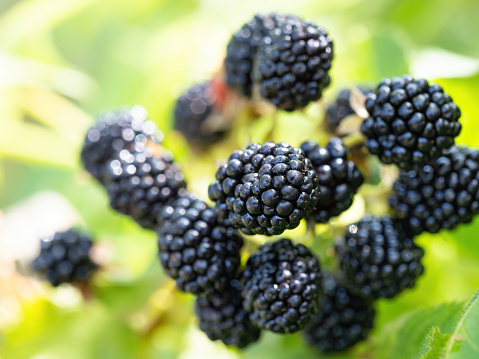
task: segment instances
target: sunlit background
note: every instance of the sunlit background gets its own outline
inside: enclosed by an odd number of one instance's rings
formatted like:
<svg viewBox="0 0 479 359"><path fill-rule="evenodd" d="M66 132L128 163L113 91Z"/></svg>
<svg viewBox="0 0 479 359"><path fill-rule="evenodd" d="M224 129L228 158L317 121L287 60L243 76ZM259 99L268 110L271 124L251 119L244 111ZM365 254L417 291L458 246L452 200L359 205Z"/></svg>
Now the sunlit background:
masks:
<svg viewBox="0 0 479 359"><path fill-rule="evenodd" d="M229 36L257 12L282 11L309 18L328 29L336 44L331 86L324 95L330 102L343 86L374 85L382 78L408 73L441 83L461 109L463 129L457 143L479 147L479 20L478 0L367 1L363 0L262 0L136 0L0 0L0 357L4 359L109 358L312 358L318 356L296 335L263 334L263 340L243 351L231 350L219 343L212 343L199 331L193 313L193 297L173 291L157 260L155 233L141 229L133 221L110 210L105 192L81 167L78 154L86 130L102 110L140 103L165 134L165 143L182 166L191 188L206 201L206 189L215 172L215 160L224 159L230 150L245 143L247 135L240 131L229 136L234 139L202 154L193 153L180 135L172 132L171 115L175 100L187 87L210 78L220 70ZM379 300L376 326L369 340L337 358L416 358L428 329L436 324L451 332L447 319L458 316L462 305L479 289L479 220L456 231L422 236L417 241L424 247L426 272L413 290L408 290L393 300ZM93 233L104 268L94 279L93 299L85 303L79 290L67 285L54 289L32 277L27 264L37 251L39 236L74 225L82 227ZM313 104L304 113L280 114L276 138L298 146L303 139L324 137L313 132L321 118L325 104ZM364 194L372 189L366 185L357 197L353 208L338 221L344 225L360 218L365 211L384 213L385 196L365 206ZM325 226L313 243L326 265L331 262L326 249L333 239ZM268 118L258 120L247 136L260 140L271 124ZM300 236L305 230L301 227L291 235Z"/></svg>

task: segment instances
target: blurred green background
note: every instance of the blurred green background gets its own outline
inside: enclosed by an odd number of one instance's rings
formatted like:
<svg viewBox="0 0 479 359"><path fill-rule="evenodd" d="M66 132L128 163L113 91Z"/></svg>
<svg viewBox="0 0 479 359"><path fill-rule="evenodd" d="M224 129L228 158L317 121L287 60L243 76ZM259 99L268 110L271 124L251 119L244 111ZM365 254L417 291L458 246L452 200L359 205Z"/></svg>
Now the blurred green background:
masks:
<svg viewBox="0 0 479 359"><path fill-rule="evenodd" d="M209 78L220 69L230 35L257 12L281 11L307 17L328 28L334 40L336 53L332 73L333 84L325 93L326 101L333 99L340 88L359 84L372 86L382 78L409 73L439 82L461 107L463 128L458 143L479 147L479 40L479 0L368 1L364 0L265 0L261 1L235 0L72 0L0 0L0 336L0 357L4 359L109 358L311 358L320 356L302 342L300 334L282 336L264 333L262 341L241 352L210 341L197 329L192 307L194 297L174 291L157 262L155 234L139 228L133 221L109 210L106 192L80 168L79 152L85 131L102 109L141 104L165 133L165 142L183 168L191 189L206 201L206 189L215 172L215 160L225 159L233 146L243 145L248 136L259 141L270 126L267 118L257 121L248 135L241 130L232 134L234 141L226 141L204 154L193 153L179 135L172 132L171 114L175 99L189 86ZM376 326L369 340L337 358L419 358L426 348L424 340L429 329L437 325L444 333L452 332L462 307L479 287L479 220L456 231L422 236L417 241L424 247L426 272L413 290L408 290L393 300L379 300ZM95 278L92 300L84 302L79 291L66 285L55 290L28 276L25 264L35 253L38 237L48 231L64 229L74 223L87 228L101 245L99 251L106 268ZM325 105L316 103L300 114L279 114L279 126L275 139L298 145L307 138L322 138L324 134L314 133ZM352 209L337 221L341 226L358 219L365 211L384 213L384 197L365 205L364 194L374 190L366 185L358 196ZM332 232L325 226L311 242L327 266L332 262L326 249L332 240ZM299 241L305 228L299 228L290 235Z"/></svg>

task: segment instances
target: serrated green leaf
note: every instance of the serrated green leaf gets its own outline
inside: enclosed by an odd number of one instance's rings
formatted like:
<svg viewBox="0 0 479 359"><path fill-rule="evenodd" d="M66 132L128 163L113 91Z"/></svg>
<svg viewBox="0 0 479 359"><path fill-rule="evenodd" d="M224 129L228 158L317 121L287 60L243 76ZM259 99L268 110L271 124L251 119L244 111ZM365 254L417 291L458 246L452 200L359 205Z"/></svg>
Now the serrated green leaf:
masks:
<svg viewBox="0 0 479 359"><path fill-rule="evenodd" d="M424 349L425 351L421 358L422 359L440 359L450 337L449 333L442 334L440 328L436 326L431 329L427 335L425 339Z"/></svg>
<svg viewBox="0 0 479 359"><path fill-rule="evenodd" d="M479 290L468 304L465 309L462 316L459 321L456 328L449 341L444 354L444 359L470 359L479 357L479 346L478 342L479 334Z"/></svg>

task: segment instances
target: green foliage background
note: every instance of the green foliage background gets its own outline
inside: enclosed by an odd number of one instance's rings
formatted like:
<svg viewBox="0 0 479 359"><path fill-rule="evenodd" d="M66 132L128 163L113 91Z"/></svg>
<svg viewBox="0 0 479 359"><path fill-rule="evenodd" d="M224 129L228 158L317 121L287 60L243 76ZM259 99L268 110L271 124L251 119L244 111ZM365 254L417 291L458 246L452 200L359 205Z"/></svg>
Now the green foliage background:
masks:
<svg viewBox="0 0 479 359"><path fill-rule="evenodd" d="M320 356L302 342L300 335L280 336L266 333L260 342L241 352L211 342L197 329L192 309L193 297L173 291L156 259L155 235L140 228L129 219L109 210L106 193L80 168L79 151L85 131L101 110L124 105L142 104L165 134L165 143L183 167L191 189L206 200L206 186L215 173L215 160L225 158L232 148L243 145L248 137L260 141L271 125L268 118L258 120L248 132L238 124L231 138L205 154L192 152L181 137L171 131L171 113L175 98L190 85L208 78L220 68L227 42L232 33L257 12L282 11L310 18L328 28L335 42L336 55L332 72L333 85L325 94L327 100L333 98L341 87L361 84L374 86L382 77L411 73L434 80L445 87L463 111L463 130L457 142L478 147L479 35L479 2L475 0L370 1L362 0L262 0L136 0L1 0L0 8L0 207L6 218L13 207L40 191L53 190L65 197L78 212L81 225L89 229L98 242L109 243L111 253L104 271L95 278L94 299L83 303L77 291L70 288L52 289L0 268L0 357L6 359L103 358L312 358ZM335 358L478 358L479 308L474 300L459 322L464 306L479 287L479 225L477 221L456 231L422 236L417 240L425 249L426 272L413 290L409 290L393 300L379 300L377 323L368 341ZM317 103L302 113L280 114L276 139L296 144L308 138L324 138L314 131L324 108ZM363 196L372 188L366 186L358 196L353 209L338 224L348 224L366 211L384 213L384 198L366 205ZM332 239L331 231L325 226L311 243L328 267L331 261L326 249ZM154 332L144 335L155 318L159 318ZM43 219L24 217L24 226ZM290 235L299 239L305 228L300 228ZM3 242L15 242L17 237L11 234Z"/></svg>

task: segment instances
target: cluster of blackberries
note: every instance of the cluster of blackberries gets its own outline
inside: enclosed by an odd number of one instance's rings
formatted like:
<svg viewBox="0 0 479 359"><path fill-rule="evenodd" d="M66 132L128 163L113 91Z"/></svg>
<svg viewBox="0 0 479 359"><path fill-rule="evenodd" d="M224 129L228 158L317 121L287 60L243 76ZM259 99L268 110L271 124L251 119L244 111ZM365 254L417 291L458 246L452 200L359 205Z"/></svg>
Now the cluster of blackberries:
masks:
<svg viewBox="0 0 479 359"><path fill-rule="evenodd" d="M453 145L460 130L460 111L440 86L408 76L382 80L375 91L361 89L369 117L362 122L361 131L366 137L365 146L384 163L398 165L401 170L390 197L393 216L377 217L366 215L358 222L349 226L335 247L340 269L336 274L322 272L318 258L305 246L284 238L265 243L242 264L243 234L273 236L298 227L303 219L311 225L327 223L351 207L354 197L364 180L341 138L332 137L324 147L312 140L295 147L285 142L251 143L243 150L234 151L216 173L216 179L208 187L208 197L215 203L212 207L187 191L184 177L168 151L159 144L163 135L147 117L146 110L138 106L106 114L88 131L81 154L83 165L105 188L112 208L132 218L143 227L157 231L160 263L179 289L197 296L195 309L200 327L209 338L242 348L258 340L263 329L278 333L291 333L303 330L306 341L323 353L343 350L366 338L374 320L374 300L392 297L413 286L424 270L421 260L425 251L414 243L414 236L426 231L434 234L442 229L454 229L458 224L470 222L479 211L479 151ZM214 142L223 136L229 128L224 119L230 89L248 98L257 93L280 109L292 111L319 99L330 82L329 71L333 57L332 40L324 29L294 16L273 14L257 15L234 34L228 46L224 64L225 80L217 78L192 87L176 101L173 126L195 147ZM89 257L90 239L69 230L42 241L42 250L32 265L55 286L65 282L86 281L96 266ZM328 126L333 133L343 119L356 113L351 105L351 91L345 89L327 111Z"/></svg>

